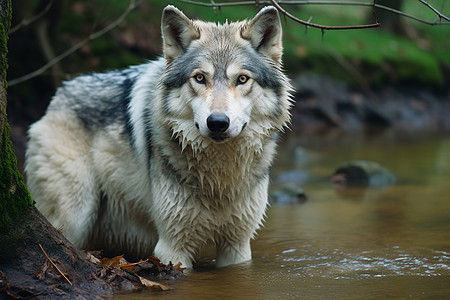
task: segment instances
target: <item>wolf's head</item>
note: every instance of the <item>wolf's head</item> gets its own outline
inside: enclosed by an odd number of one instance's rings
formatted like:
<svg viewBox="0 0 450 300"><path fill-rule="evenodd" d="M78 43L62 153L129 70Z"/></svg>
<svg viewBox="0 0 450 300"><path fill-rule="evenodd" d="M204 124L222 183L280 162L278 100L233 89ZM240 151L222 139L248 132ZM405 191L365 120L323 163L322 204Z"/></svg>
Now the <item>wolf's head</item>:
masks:
<svg viewBox="0 0 450 300"><path fill-rule="evenodd" d="M222 142L240 135L251 137L254 133L268 135L274 130L282 129L290 119L289 110L291 105L289 93L291 89L288 79L281 70L282 45L281 41L282 31L278 13L274 7L263 8L252 20L234 23L217 24L191 20L173 6L169 6L164 9L162 20L162 33L164 45L164 56L166 60L166 69L160 83L162 90L162 109L175 134L189 140L194 140L200 136L209 138L216 142Z"/></svg>

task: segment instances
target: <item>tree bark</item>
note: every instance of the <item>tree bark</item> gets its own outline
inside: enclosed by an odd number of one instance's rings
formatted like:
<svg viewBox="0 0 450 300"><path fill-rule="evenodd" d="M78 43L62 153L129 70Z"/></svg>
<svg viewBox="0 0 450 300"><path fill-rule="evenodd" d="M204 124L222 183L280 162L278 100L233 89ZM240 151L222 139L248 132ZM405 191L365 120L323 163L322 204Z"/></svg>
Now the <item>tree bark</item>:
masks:
<svg viewBox="0 0 450 300"><path fill-rule="evenodd" d="M79 296L90 299L113 292L111 286L96 277L97 267L87 261L84 256L58 232L35 208L29 192L17 167L17 161L10 138L10 127L7 121L6 114L7 99L6 95L7 45L7 33L10 27L11 13L11 0L0 0L0 145L0 299L6 296L19 297L29 297L56 298L64 297L75 298ZM54 262L67 279L51 264L50 259Z"/></svg>
<svg viewBox="0 0 450 300"><path fill-rule="evenodd" d="M11 4L9 0L2 0L0 3L1 14L0 35L0 105L0 182L0 232L5 233L9 231L14 220L26 212L28 207L33 203L21 175L17 169L17 160L14 154L11 140L9 138L10 128L6 118L6 107L7 103L6 94L6 87L7 53L7 33L10 27L11 13Z"/></svg>

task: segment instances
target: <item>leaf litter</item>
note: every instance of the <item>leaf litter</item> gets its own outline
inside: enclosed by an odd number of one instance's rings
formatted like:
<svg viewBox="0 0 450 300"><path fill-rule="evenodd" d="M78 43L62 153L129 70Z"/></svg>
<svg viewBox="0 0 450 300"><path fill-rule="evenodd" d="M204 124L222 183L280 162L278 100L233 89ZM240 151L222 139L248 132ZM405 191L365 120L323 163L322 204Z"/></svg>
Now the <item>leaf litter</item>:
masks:
<svg viewBox="0 0 450 300"><path fill-rule="evenodd" d="M91 278L85 278L92 284L98 284L99 295L114 293L132 292L147 288L157 291L167 291L173 288L166 284L168 281L183 277L185 268L181 268L181 262L174 265L171 262L167 265L160 262L158 258L151 256L144 260L137 262L129 262L122 255L111 258L103 257L102 251L80 251L79 254L95 267L91 268L86 275ZM23 284L11 284L11 280L6 277L4 273L0 270L0 298L5 295L13 299L31 298L40 296L44 297L51 295L61 297L71 297L71 295L83 295L79 285L80 278L71 273L65 260L48 254L40 244L39 245L41 250L46 259L33 273L32 277L43 283L46 287L44 292L40 291L35 285ZM75 280L73 285L69 278ZM69 284L71 288L67 288L65 284ZM92 294L93 298L101 298ZM73 263L76 261L74 257Z"/></svg>
<svg viewBox="0 0 450 300"><path fill-rule="evenodd" d="M95 274L91 274L95 277L104 280L113 287L116 291L134 291L145 287L163 291L172 290L170 286L153 280L163 280L165 281L182 277L185 269L181 267L181 262L174 265L171 262L167 265L162 263L158 258L151 256L144 260L137 262L129 262L124 258L124 254L111 258L103 257L100 251L84 251L88 260L96 265L101 269Z"/></svg>

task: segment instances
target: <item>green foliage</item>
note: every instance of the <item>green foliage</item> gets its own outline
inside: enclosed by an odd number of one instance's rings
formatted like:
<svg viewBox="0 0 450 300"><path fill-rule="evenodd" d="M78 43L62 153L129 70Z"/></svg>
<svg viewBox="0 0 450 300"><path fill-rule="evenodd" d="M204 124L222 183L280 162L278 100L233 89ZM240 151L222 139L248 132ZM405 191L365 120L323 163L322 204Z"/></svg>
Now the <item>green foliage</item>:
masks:
<svg viewBox="0 0 450 300"><path fill-rule="evenodd" d="M350 74L346 68L347 64L352 66L368 83L377 85L389 82L394 84L409 83L419 83L430 86L440 86L443 81L441 70L441 65L445 63L435 53L421 49L412 41L378 30L360 30L332 32L326 32L324 37L320 30L310 30L306 33L298 31L287 30L290 42L286 44L285 58L289 71L295 72L296 67L301 66L311 69L318 73L328 74L352 82L354 74Z"/></svg>
<svg viewBox="0 0 450 300"><path fill-rule="evenodd" d="M402 37L385 31L381 28L373 29L334 31L323 31L313 28L307 28L289 19L282 17L284 32L284 60L286 69L289 73L296 74L304 70L311 70L316 73L326 74L346 81L351 84L356 84L355 76L360 76L368 83L374 85L389 84L419 84L432 87L442 87L444 74L441 70L443 66L450 67L450 58L448 54L450 47L450 26L432 26L402 18L406 26L413 34L407 37ZM366 24L370 21L371 7L339 5L334 6L314 5L285 6L289 11L303 20L308 20L310 16L314 16L313 22L326 25ZM185 12L188 16L215 22L223 22L227 19L232 20L240 20L252 17L259 8L253 5L246 6L224 7L215 11L211 8L185 4L178 2L174 4ZM401 10L428 20L433 20L436 15L419 3L407 0ZM351 73L348 69L349 65L355 72ZM165 4L160 4L161 9Z"/></svg>

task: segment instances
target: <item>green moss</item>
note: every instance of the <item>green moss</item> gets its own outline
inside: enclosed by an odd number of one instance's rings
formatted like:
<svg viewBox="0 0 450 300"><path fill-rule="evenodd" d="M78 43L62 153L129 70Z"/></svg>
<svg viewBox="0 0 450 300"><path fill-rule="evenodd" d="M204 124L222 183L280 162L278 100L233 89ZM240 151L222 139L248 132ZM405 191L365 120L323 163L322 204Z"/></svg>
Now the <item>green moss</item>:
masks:
<svg viewBox="0 0 450 300"><path fill-rule="evenodd" d="M443 83L443 75L440 69L444 62L434 51L427 51L422 49L412 40L400 37L378 30L329 31L323 36L320 30L311 29L307 33L303 30L295 30L296 24L288 24L285 29L286 36L285 51L285 60L289 71L295 73L300 66L316 72L333 76L344 80L350 83L355 83L355 74L348 73L349 66L359 73L368 84L378 85L388 83L396 84L398 83L419 84L426 86L441 87Z"/></svg>
<svg viewBox="0 0 450 300"><path fill-rule="evenodd" d="M1 143L2 147L0 150L0 225L0 231L7 231L13 220L27 211L28 206L32 205L33 202L30 194L26 186L23 181L23 178L17 168L17 159L15 155L12 143L9 137L10 133L10 129L9 125L6 121Z"/></svg>
<svg viewBox="0 0 450 300"><path fill-rule="evenodd" d="M6 55L7 55L7 43L8 37L7 32L3 23L0 23L0 66L2 74L1 73L2 78L6 78L6 71L8 67ZM6 79L3 83L6 90Z"/></svg>
<svg viewBox="0 0 450 300"><path fill-rule="evenodd" d="M0 232L4 233L9 231L14 220L28 212L28 208L33 202L29 192L23 181L23 178L17 168L17 159L15 155L13 145L9 137L11 130L6 118L6 111L0 111L0 117L4 118L2 134L0 142ZM7 63L6 59L7 49L7 32L10 26L11 14L11 10L6 18L2 17L0 24L0 65L2 74L3 86L0 92L3 93L1 97L6 103L6 75Z"/></svg>
<svg viewBox="0 0 450 300"><path fill-rule="evenodd" d="M11 2L10 0L8 6L9 10L6 16L2 13L0 25L0 66L3 78L5 79L3 85L4 83L5 89L6 87L6 71L8 67L6 56L8 51L7 47L8 37L7 31L8 32L11 24L12 12L12 7Z"/></svg>

